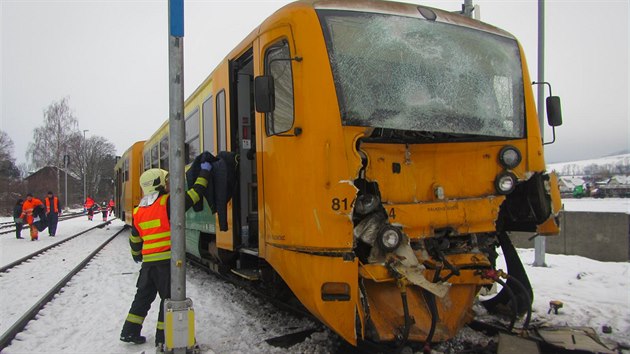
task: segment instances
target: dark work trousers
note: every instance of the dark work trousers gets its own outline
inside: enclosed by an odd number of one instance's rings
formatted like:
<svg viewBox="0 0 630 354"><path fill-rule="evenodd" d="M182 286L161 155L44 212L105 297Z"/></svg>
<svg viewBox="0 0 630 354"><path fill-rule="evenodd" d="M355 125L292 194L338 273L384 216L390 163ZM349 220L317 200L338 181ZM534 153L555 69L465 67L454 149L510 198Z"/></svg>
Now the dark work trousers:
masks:
<svg viewBox="0 0 630 354"><path fill-rule="evenodd" d="M47 214L47 218L49 234L51 236L55 236L58 222L58 213L51 213Z"/></svg>
<svg viewBox="0 0 630 354"><path fill-rule="evenodd" d="M23 227L23 223L16 223L16 238L21 238L21 232Z"/></svg>
<svg viewBox="0 0 630 354"><path fill-rule="evenodd" d="M158 323L156 331L156 343L165 343L164 339L164 308L163 310L164 299L170 298L170 260L166 261L161 261L157 264L143 263L136 285L137 291L121 333L121 336L132 335L140 335L142 324L158 292L161 299L159 307Z"/></svg>

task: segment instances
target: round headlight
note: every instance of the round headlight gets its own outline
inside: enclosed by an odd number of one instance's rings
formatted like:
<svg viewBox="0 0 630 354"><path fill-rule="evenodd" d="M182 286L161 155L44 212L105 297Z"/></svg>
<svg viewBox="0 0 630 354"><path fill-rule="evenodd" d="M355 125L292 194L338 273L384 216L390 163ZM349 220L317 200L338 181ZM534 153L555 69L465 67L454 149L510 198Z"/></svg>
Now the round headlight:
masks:
<svg viewBox="0 0 630 354"><path fill-rule="evenodd" d="M499 160L502 166L506 168L510 169L514 168L520 164L521 160L521 154L519 150L512 146L505 146L500 150L499 155Z"/></svg>
<svg viewBox="0 0 630 354"><path fill-rule="evenodd" d="M402 241L403 236L401 230L391 225L387 224L380 229L377 241L381 249L386 252L391 252L398 248Z"/></svg>
<svg viewBox="0 0 630 354"><path fill-rule="evenodd" d="M503 195L511 193L515 189L516 185L516 178L513 174L509 173L505 173L498 176L495 180L495 187L498 193Z"/></svg>

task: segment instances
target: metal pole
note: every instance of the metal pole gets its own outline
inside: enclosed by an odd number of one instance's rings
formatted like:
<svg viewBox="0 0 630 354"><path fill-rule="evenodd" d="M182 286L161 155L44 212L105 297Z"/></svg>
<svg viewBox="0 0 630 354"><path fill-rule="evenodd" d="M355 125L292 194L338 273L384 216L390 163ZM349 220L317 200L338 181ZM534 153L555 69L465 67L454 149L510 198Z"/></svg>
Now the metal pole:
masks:
<svg viewBox="0 0 630 354"><path fill-rule="evenodd" d="M185 133L184 110L183 37L183 27L184 9L183 0L169 0L169 132L170 136L169 151L170 214L171 236L171 299L165 302L165 317L166 353L184 353L194 345L189 339L194 337L194 315L192 311L192 301L186 298L185 222L185 176L184 163L185 151L184 147ZM188 326L191 321L193 326Z"/></svg>
<svg viewBox="0 0 630 354"><path fill-rule="evenodd" d="M64 194L65 198L65 203L64 205L67 210L68 207L68 201L67 182L67 173L70 155L64 155L65 176L65 190Z"/></svg>
<svg viewBox="0 0 630 354"><path fill-rule="evenodd" d="M465 0L463 5L462 6L462 11L465 16L472 18L472 13L474 9L474 7L472 1L473 0Z"/></svg>
<svg viewBox="0 0 630 354"><path fill-rule="evenodd" d="M538 0L538 82L545 82L544 77L544 49L545 25L544 0ZM538 90L537 92L538 116L541 138L541 144L544 140L544 116L545 112L544 95L544 85L537 85ZM545 267L546 240L544 236L539 236L535 238L535 255L534 266Z"/></svg>
<svg viewBox="0 0 630 354"><path fill-rule="evenodd" d="M85 158L85 148L86 138L85 133L90 130L85 129L83 132L84 138L83 142L84 148L83 154L84 158L83 165L84 170L83 183L83 202L85 203L87 195L86 193L86 189L87 169L87 162Z"/></svg>

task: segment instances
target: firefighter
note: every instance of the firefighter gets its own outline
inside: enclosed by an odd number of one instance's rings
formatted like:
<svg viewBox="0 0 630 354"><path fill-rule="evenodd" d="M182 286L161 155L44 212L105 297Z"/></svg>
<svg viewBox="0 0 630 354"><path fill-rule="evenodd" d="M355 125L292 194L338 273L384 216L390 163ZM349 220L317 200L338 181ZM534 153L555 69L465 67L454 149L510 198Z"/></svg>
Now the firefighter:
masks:
<svg viewBox="0 0 630 354"><path fill-rule="evenodd" d="M144 195L138 207L134 208L133 215L133 225L130 237L131 252L134 260L142 263L136 286L137 291L121 332L120 341L142 344L147 339L140 335L143 322L157 293L161 298L156 332L155 343L158 348L162 348L165 342L164 333L164 299L170 298L170 259L171 253L170 230L170 211L168 181L168 171L155 168L145 171L140 177L140 184ZM202 161L200 171L193 186L186 192L185 205L186 210L201 201L208 184L211 167L210 161Z"/></svg>
<svg viewBox="0 0 630 354"><path fill-rule="evenodd" d="M57 197L53 195L52 191L48 191L47 196L45 199L46 208L46 212L48 227L49 236L54 237L56 233L58 221L58 217L61 213L61 209L59 205L59 202Z"/></svg>
<svg viewBox="0 0 630 354"><path fill-rule="evenodd" d="M22 213L21 217L26 219L26 223L30 226L30 231L31 241L34 241L38 240L38 228L34 225L35 219L35 209L39 207L43 208L43 202L37 198L34 198L32 194L28 193L25 201L22 206Z"/></svg>
<svg viewBox="0 0 630 354"><path fill-rule="evenodd" d="M86 211L88 216L88 220L91 221L93 220L94 209L95 203L93 199L89 196L88 196L84 204L84 207Z"/></svg>

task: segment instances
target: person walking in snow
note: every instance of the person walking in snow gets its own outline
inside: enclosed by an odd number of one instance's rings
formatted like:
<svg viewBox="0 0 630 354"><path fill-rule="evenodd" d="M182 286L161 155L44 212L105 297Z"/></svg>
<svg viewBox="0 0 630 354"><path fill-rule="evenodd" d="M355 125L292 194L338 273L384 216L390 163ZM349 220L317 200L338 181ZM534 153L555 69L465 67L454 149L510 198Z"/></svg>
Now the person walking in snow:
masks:
<svg viewBox="0 0 630 354"><path fill-rule="evenodd" d="M93 207L94 209L95 204L94 200L89 196L88 196L84 204L84 208L86 209L88 217L88 220L91 221L93 220L93 216L94 212Z"/></svg>
<svg viewBox="0 0 630 354"><path fill-rule="evenodd" d="M133 215L133 225L130 237L130 244L132 256L135 261L142 263L136 286L137 291L123 326L120 337L120 341L138 344L144 343L146 339L141 333L143 322L157 294L161 297L155 340L156 347L162 351L165 342L164 331L164 299L170 298L170 264L171 260L170 221L170 211L168 177L168 171L155 168L145 171L140 177L140 185L144 195L138 207L134 208ZM202 161L199 172L192 187L185 193L185 210L202 201L209 180L211 165L209 161Z"/></svg>
<svg viewBox="0 0 630 354"><path fill-rule="evenodd" d="M101 205L100 210L101 211L103 220L101 221L107 221L107 219L109 212L109 208L107 204L107 202L103 201Z"/></svg>
<svg viewBox="0 0 630 354"><path fill-rule="evenodd" d="M61 213L61 208L59 204L59 201L57 197L53 195L52 191L48 191L47 196L45 200L46 208L46 215L48 226L48 230L49 236L54 237L56 233L58 221L58 218Z"/></svg>
<svg viewBox="0 0 630 354"><path fill-rule="evenodd" d="M43 208L43 202L38 199L33 197L31 193L28 193L25 201L22 206L22 212L21 217L26 219L26 221L30 228L31 241L35 241L38 240L38 230L34 223L39 220L36 220L36 213L37 215L36 208Z"/></svg>
<svg viewBox="0 0 630 354"><path fill-rule="evenodd" d="M13 210L13 216L15 224L16 230L16 238L19 239L24 239L21 235L22 227L23 229L24 220L21 215L22 215L22 211L23 199L18 199L15 206Z"/></svg>

